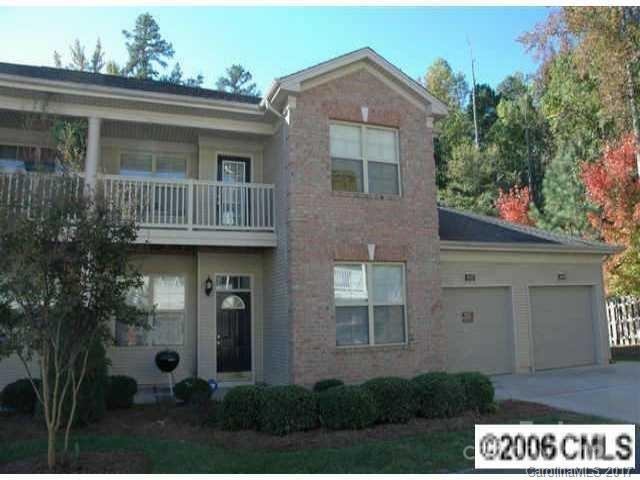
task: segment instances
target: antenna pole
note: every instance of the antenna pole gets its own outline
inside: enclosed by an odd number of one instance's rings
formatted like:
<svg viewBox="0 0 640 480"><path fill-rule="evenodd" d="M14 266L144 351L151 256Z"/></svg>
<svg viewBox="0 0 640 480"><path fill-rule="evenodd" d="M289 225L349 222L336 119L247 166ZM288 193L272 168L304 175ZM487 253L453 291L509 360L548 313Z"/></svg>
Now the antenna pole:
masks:
<svg viewBox="0 0 640 480"><path fill-rule="evenodd" d="M475 139L475 145L476 149L479 149L479 138L477 118L476 105L476 88L475 65L475 61L473 55L472 46L468 36L467 37L467 42L469 46L471 60L472 82L472 106L474 127Z"/></svg>

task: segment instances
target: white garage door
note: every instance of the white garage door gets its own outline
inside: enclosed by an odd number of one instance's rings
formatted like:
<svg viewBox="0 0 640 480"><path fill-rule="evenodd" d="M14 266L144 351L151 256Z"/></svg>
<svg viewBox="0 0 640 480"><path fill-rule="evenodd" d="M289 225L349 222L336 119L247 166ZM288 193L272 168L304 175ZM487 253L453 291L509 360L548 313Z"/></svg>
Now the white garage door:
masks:
<svg viewBox="0 0 640 480"><path fill-rule="evenodd" d="M445 288L443 292L448 348L448 370L452 372L465 371L480 371L487 374L510 373L513 369L513 356L514 346L512 322L510 289L506 288L477 288Z"/></svg>
<svg viewBox="0 0 640 480"><path fill-rule="evenodd" d="M592 309L591 286L565 286L563 287L531 287L530 292L535 366L536 370L594 364L595 360L595 345Z"/></svg>

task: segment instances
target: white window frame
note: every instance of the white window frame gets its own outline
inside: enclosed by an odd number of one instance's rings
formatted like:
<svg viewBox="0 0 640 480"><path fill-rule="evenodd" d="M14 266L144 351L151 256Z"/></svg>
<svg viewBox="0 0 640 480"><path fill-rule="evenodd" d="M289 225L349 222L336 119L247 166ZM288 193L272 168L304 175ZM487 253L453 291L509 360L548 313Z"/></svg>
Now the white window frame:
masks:
<svg viewBox="0 0 640 480"><path fill-rule="evenodd" d="M147 178L164 179L169 180L173 178L177 180L185 179L189 179L189 157L187 154L171 152L144 150L124 149L119 152L118 164L118 174L131 178ZM122 170L123 163L122 158L125 154L136 155L151 155L152 163L152 168L149 176L123 175ZM184 177L167 177L163 176L159 177L157 175L157 156L169 156L182 159L185 163L185 168Z"/></svg>
<svg viewBox="0 0 640 480"><path fill-rule="evenodd" d="M145 273L142 277L149 277L149 285L147 295L152 302L154 297L153 288L153 278L166 276L177 277L184 277L184 306L182 310L183 319L182 320L182 327L183 331L181 343L176 343L156 345L147 343L140 345L119 345L116 341L114 347L127 349L136 348L156 349L160 347L184 347L187 343L187 326L188 290L188 275L180 273L173 273L156 272L152 273ZM147 315L147 320L150 324L150 328L144 332L148 335L153 335L155 316L157 313L170 312L179 312L180 310L155 309L155 304L151 303L154 310L153 314ZM113 333L115 338L118 320L115 320L113 326ZM130 325L124 324L128 327L137 328Z"/></svg>
<svg viewBox="0 0 640 480"><path fill-rule="evenodd" d="M363 168L363 192L352 192L340 190L332 190L332 191L352 193L362 193L374 195L393 195L402 196L402 182L400 164L399 137L399 130L395 128L373 125L369 125L358 123L332 120L329 125L341 125L360 128L360 149L361 155L359 158L353 157L335 157L338 158L343 158L346 160L358 160L362 162ZM383 130L393 132L395 137L396 157L396 162L381 162L373 160L369 160L367 155L365 138L367 130ZM382 163L395 164L397 169L398 193L396 194L391 193L369 192L369 187L368 164L370 161L374 163ZM333 157L330 151L330 157L333 164ZM331 137L329 143L331 150Z"/></svg>
<svg viewBox="0 0 640 480"><path fill-rule="evenodd" d="M369 344L336 345L336 348L359 348L375 346L396 346L408 344L408 321L406 292L407 288L406 275L406 264L402 262L366 262L344 261L336 261L333 265L334 268L340 265L352 265L365 266L366 277L368 295L367 302L354 302L347 305L340 305L336 304L335 293L335 287L333 284L333 274L332 277L332 286L334 310L334 320L336 317L335 309L342 307L368 307L368 330ZM374 298L373 269L374 266L400 266L402 270L402 276L403 286L402 293L404 324L404 340L400 342L375 344L375 334L374 307L379 306L388 306L393 304L381 303L376 303Z"/></svg>

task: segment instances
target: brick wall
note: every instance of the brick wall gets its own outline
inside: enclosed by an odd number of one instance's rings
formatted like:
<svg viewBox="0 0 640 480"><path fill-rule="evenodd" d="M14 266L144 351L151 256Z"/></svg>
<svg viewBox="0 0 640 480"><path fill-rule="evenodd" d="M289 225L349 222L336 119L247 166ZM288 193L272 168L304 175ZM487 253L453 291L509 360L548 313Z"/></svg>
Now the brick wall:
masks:
<svg viewBox="0 0 640 480"><path fill-rule="evenodd" d="M291 363L293 382L308 385L322 378L336 377L353 383L381 375L411 376L422 371L445 369L445 339L441 319L441 289L437 269L439 251L432 132L427 126L428 113L364 68L303 91L297 97L290 119L288 168L289 174L288 246L290 265L290 304L292 344ZM408 346L336 348L332 277L334 260L368 260L367 244L376 244L375 261L406 261L408 332ZM368 107L368 123L399 128L402 197L332 192L329 144L329 121L333 119L362 122L362 106Z"/></svg>

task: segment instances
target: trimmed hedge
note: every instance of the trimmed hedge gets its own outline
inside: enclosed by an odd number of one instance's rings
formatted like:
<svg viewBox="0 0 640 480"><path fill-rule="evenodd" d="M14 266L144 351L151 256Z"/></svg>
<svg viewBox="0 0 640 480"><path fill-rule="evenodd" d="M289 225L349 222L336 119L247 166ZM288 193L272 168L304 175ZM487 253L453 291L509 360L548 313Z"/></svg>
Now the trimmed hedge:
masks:
<svg viewBox="0 0 640 480"><path fill-rule="evenodd" d="M246 386L239 386L231 389L224 397L221 408L222 412L222 425L224 429L231 430L242 430L259 428L259 416L264 388L259 386L248 385Z"/></svg>
<svg viewBox="0 0 640 480"><path fill-rule="evenodd" d="M460 380L457 376L448 374L443 372L432 372L416 376L412 381L414 388L414 393L417 404L417 415L421 417L432 418L453 417L463 412L466 405L465 390Z"/></svg>
<svg viewBox="0 0 640 480"><path fill-rule="evenodd" d="M319 393L328 390L328 389L344 385L343 381L338 379L327 379L316 382L313 388L314 393Z"/></svg>
<svg viewBox="0 0 640 480"><path fill-rule="evenodd" d="M130 408L133 404L134 398L138 390L138 385L136 380L131 377L123 375L115 375L108 378L106 397L107 409L111 410L118 409L123 409Z"/></svg>
<svg viewBox="0 0 640 480"><path fill-rule="evenodd" d="M35 408L38 401L36 393L32 384L27 377L6 385L0 394L0 405L4 408L14 410L20 413L30 414L34 413ZM38 389L41 387L41 381L38 379L34 379L34 383Z"/></svg>
<svg viewBox="0 0 640 480"><path fill-rule="evenodd" d="M405 423L415 416L416 405L414 395L414 390L410 381L397 377L380 377L369 380L361 386L371 393L375 401L378 413L377 422L382 423Z"/></svg>
<svg viewBox="0 0 640 480"><path fill-rule="evenodd" d="M176 384L174 387L174 394L177 399L187 403L197 402L202 403L210 398L212 393L208 382L198 377L189 377Z"/></svg>
<svg viewBox="0 0 640 480"><path fill-rule="evenodd" d="M285 435L292 432L310 430L318 425L316 396L310 391L303 387L295 385L287 385L285 386L272 386L264 388L262 394L263 398L259 415L259 426L260 430L276 435Z"/></svg>
<svg viewBox="0 0 640 480"><path fill-rule="evenodd" d="M318 394L318 412L321 425L332 430L349 429L362 429L371 426L376 422L378 415L375 399L369 390L358 386L345 386L343 385L330 388Z"/></svg>
<svg viewBox="0 0 640 480"><path fill-rule="evenodd" d="M478 372L464 372L456 374L463 387L465 396L465 408L477 411L481 413L487 413L493 408L494 402L494 388L489 378L485 375Z"/></svg>

